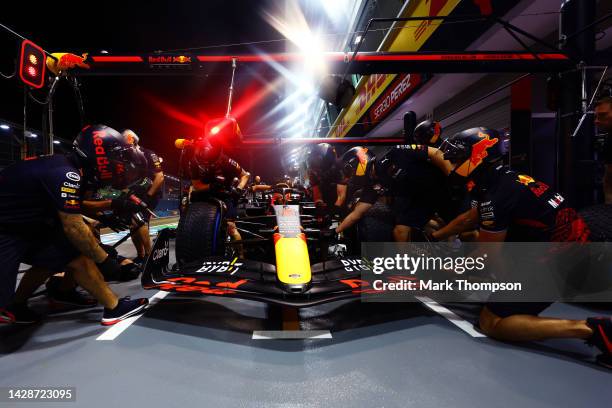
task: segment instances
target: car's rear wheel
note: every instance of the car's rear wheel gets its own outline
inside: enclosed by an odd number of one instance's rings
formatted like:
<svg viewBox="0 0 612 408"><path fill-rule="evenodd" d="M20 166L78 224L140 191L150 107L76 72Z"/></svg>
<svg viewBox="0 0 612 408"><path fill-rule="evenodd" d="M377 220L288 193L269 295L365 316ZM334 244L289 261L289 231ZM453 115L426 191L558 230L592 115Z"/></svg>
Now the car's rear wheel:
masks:
<svg viewBox="0 0 612 408"><path fill-rule="evenodd" d="M583 209L579 211L579 214L584 220L588 226L591 232L590 237L591 241L600 242L608 242L612 241L612 205L598 204Z"/></svg>
<svg viewBox="0 0 612 408"><path fill-rule="evenodd" d="M179 265L195 261L204 257L224 254L224 245L227 239L226 224L224 217L224 212L221 206L212 202L192 202L180 218L176 238L176 254Z"/></svg>

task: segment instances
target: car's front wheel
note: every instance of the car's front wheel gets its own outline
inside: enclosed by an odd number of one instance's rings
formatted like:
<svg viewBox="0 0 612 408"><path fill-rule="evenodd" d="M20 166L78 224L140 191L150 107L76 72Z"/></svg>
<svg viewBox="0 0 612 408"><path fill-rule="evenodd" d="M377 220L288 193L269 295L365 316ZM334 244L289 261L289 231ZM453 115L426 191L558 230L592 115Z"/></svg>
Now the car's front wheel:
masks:
<svg viewBox="0 0 612 408"><path fill-rule="evenodd" d="M223 208L220 204L212 202L205 201L203 202L192 202L181 216L177 230L176 243L176 250L177 262L181 265L201 259L208 256L223 255L225 250L224 246L227 239L227 231Z"/></svg>

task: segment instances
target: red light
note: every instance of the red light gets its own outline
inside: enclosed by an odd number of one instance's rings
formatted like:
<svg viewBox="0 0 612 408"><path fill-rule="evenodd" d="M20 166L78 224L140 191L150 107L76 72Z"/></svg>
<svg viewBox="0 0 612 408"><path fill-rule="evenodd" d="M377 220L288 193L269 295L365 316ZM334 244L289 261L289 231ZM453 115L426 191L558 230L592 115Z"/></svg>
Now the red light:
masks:
<svg viewBox="0 0 612 408"><path fill-rule="evenodd" d="M19 76L23 83L33 88L40 88L44 85L45 79L46 57L45 52L42 48L28 40L24 40L21 45L19 72Z"/></svg>

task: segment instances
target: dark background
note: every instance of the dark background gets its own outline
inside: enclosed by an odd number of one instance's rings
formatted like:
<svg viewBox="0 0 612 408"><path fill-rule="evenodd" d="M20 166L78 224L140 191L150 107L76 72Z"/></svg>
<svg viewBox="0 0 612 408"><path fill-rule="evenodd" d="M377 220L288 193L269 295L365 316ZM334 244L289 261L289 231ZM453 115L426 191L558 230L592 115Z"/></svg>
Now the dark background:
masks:
<svg viewBox="0 0 612 408"><path fill-rule="evenodd" d="M273 40L283 37L263 19L262 10L275 11L282 2L266 0L208 1L178 1L32 2L11 2L10 8L3 7L0 22L51 52L71 52L79 55L84 52L100 56L100 50L107 50L113 55L131 55L156 51ZM178 151L172 146L176 137L195 137L202 134L204 124L208 119L225 115L231 69L228 63L226 69L216 69L215 74L196 76L83 76L81 80L87 122L106 124L119 130L130 127L141 136L141 144L156 151L164 158L166 172L176 174ZM246 137L273 137L269 130L276 117L256 125L255 121L282 99L282 94L272 94L261 100L253 100L265 84L275 77L270 71L256 71L251 67L240 65L237 73L234 100L234 112L241 112L238 121ZM80 129L79 117L71 88L64 82L57 88L55 108L55 135L62 139L71 141ZM18 78L0 81L0 95L2 99L0 118L23 124L23 87ZM232 153L244 166L270 180L283 172L274 151L257 151L252 162L245 151ZM20 40L0 29L0 69L5 75L13 71ZM286 43L277 41L263 44L201 49L194 52L215 54L283 51ZM42 112L41 107L30 101L28 105L28 128L41 130ZM45 99L47 90L34 92L41 99Z"/></svg>

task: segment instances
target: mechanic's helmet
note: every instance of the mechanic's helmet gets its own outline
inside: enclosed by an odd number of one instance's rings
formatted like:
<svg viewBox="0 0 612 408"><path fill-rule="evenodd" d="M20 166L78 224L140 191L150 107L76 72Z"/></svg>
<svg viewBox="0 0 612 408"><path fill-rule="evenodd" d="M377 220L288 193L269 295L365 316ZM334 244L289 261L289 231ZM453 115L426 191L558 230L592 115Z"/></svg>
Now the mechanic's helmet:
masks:
<svg viewBox="0 0 612 408"><path fill-rule="evenodd" d="M137 147L139 144L139 138L137 134L133 131L130 129L127 129L123 130L122 135L126 143Z"/></svg>
<svg viewBox="0 0 612 408"><path fill-rule="evenodd" d="M341 158L343 176L348 179L357 176L371 176L373 166L374 166L375 155L367 148L362 146L357 146L350 149L343 154Z"/></svg>
<svg viewBox="0 0 612 408"><path fill-rule="evenodd" d="M414 130L413 137L416 144L432 146L438 146L442 132L442 128L439 122L431 121L432 120L427 120L418 124Z"/></svg>
<svg viewBox="0 0 612 408"><path fill-rule="evenodd" d="M506 152L504 146L501 133L496 130L483 127L479 127L462 131L448 138L441 144L440 149L444 154L444 159L449 161L455 165L453 172L462 177L475 177L475 170L484 170L501 161Z"/></svg>
<svg viewBox="0 0 612 408"><path fill-rule="evenodd" d="M314 146L310 151L308 155L307 162L308 170L316 174L322 174L325 172L330 170L335 164L337 159L337 155L334 147L327 143L321 143Z"/></svg>
<svg viewBox="0 0 612 408"><path fill-rule="evenodd" d="M220 144L212 142L207 137L202 139L198 139L194 145L193 160L198 168L199 169L200 177L207 180L213 178L216 169L216 165L222 153L222 148Z"/></svg>
<svg viewBox="0 0 612 408"><path fill-rule="evenodd" d="M93 183L100 187L110 186L116 189L125 189L138 182L146 176L146 159L143 153L126 143L122 135L114 129L104 125L94 125L83 128L73 142L73 148L83 167L83 170Z"/></svg>

